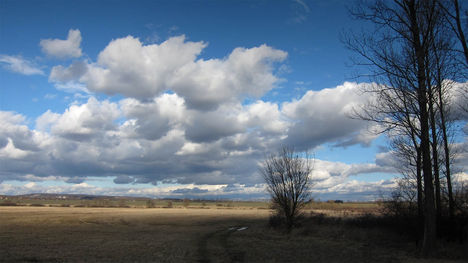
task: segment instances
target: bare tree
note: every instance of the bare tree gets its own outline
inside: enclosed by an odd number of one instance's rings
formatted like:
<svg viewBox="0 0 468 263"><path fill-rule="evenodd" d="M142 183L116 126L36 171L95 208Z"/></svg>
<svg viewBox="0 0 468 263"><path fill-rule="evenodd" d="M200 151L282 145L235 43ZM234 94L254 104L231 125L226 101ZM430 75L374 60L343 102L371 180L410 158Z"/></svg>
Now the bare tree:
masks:
<svg viewBox="0 0 468 263"><path fill-rule="evenodd" d="M423 191L421 169L421 156L418 143L414 134L410 134L410 136L397 136L392 140L390 145L394 152L401 166L395 167L402 173L403 177L399 181L396 191L403 194L397 195L404 198L402 199L406 202L414 202L415 196L416 198L418 217L418 225L423 226ZM418 234L422 235L422 229L418 228ZM402 198L397 199L401 200Z"/></svg>
<svg viewBox="0 0 468 263"><path fill-rule="evenodd" d="M461 54L462 54L463 58L460 62L465 62L465 67L468 67L468 47L466 38L462 23L462 9L460 5L458 0L438 0L438 7L443 11L445 19L449 28L455 35L459 42L461 46L460 50L456 50Z"/></svg>
<svg viewBox="0 0 468 263"><path fill-rule="evenodd" d="M426 255L433 253L436 243L436 232L440 233L444 201L444 193L448 195L449 215L453 222L455 211L451 175L451 163L453 156L450 143L453 135L450 130L456 120L451 111L453 101L450 97L453 84L460 79L466 82L468 59L468 51L461 21L461 7L458 0L377 0L363 2L351 11L354 17L370 22L375 25L375 31L349 35L344 38L345 44L361 58L356 64L366 66L376 84L369 86L365 92L373 93L373 99L356 114L358 118L378 123L395 143L391 146L397 153L408 159L406 175L416 175L416 184L407 184L409 180L413 180L413 176L406 176L405 186L417 186L418 210L423 213L422 253ZM467 96L466 89L460 96ZM460 60L460 54L466 55ZM468 106L460 105L462 109Z"/></svg>
<svg viewBox="0 0 468 263"><path fill-rule="evenodd" d="M441 33L442 15L437 0L398 0L388 1L379 0L361 4L352 12L355 17L375 24L375 31L358 36L354 35L345 39L345 44L352 50L359 54L364 60L362 64L370 66L373 71L375 80L382 85L374 85L373 92L377 95L373 107L361 114L364 118L384 125L386 130L397 130L400 136L410 137L421 168L424 197L424 234L422 240L422 252L426 255L433 253L436 243L436 234L437 228L434 183L433 173L439 178L433 169L440 170L433 162L439 162L431 157L436 153L437 142L432 135L436 135L435 119L436 113L433 83L432 71L433 65L437 63L431 55L431 49L437 46ZM437 179L435 187L439 187Z"/></svg>
<svg viewBox="0 0 468 263"><path fill-rule="evenodd" d="M273 207L277 213L284 221L288 230L290 230L296 224L297 218L301 215L301 211L306 203L310 198L312 164L310 156L306 153L297 153L291 148L284 146L278 154L273 154L266 158L260 170L261 173L266 183L268 191L272 199Z"/></svg>

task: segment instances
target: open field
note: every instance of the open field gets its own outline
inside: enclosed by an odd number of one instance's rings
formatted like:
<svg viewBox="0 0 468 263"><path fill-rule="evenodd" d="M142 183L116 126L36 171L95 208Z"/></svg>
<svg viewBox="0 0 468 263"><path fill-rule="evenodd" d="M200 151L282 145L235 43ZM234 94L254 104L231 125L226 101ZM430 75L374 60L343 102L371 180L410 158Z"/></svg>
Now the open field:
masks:
<svg viewBox="0 0 468 263"><path fill-rule="evenodd" d="M266 201L243 201L221 200L200 200L178 199L154 199L142 198L120 197L110 197L94 196L93 199L82 199L74 198L69 194L66 199L59 199L42 195L40 198L28 198L16 196L0 196L0 206L29 206L40 207L44 206L51 207L116 207L139 208L194 208L211 209L215 208L242 209L270 209L270 203ZM306 209L323 212L328 215L345 216L352 214L356 215L360 215L368 213L373 214L378 213L380 208L378 202L346 202L342 203L326 202L312 202L306 205Z"/></svg>
<svg viewBox="0 0 468 263"><path fill-rule="evenodd" d="M268 202L256 201L240 201L218 200L199 200L177 199L156 199L142 198L120 197L109 197L95 196L90 199L82 199L74 198L70 195L67 195L67 199L59 199L51 197L43 196L40 198L33 198L14 196L0 196L0 206L30 206L75 207L117 207L140 208L146 208L150 206L154 208L165 208L169 207L176 208L188 207L195 208L221 208L225 207L232 208L259 208L268 209L270 205ZM87 198L91 198L91 196L86 196Z"/></svg>
<svg viewBox="0 0 468 263"><path fill-rule="evenodd" d="M417 258L416 245L413 241L374 226L365 227L340 224L329 224L314 220L305 220L303 226L289 234L267 227L268 218L271 212L266 209L258 209L249 207L228 209L224 208L215 209L155 208L88 208L66 207L0 207L0 258L2 262L447 262L441 259L425 260ZM464 262L459 253L453 262ZM456 245L454 249L462 252L466 247Z"/></svg>

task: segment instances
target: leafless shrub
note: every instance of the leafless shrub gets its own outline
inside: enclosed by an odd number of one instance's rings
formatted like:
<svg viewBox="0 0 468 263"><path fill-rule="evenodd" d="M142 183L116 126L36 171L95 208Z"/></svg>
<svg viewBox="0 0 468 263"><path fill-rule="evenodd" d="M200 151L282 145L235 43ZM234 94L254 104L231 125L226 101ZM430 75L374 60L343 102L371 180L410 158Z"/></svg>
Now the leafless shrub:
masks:
<svg viewBox="0 0 468 263"><path fill-rule="evenodd" d="M278 155L273 154L266 158L260 170L266 183L268 191L272 199L272 207L275 211L276 215L269 219L273 224L281 223L280 217L289 231L297 223L297 219L301 216L302 210L307 202L310 198L310 192L311 182L310 177L312 170L309 155L306 153L301 154L296 152L292 149L284 146Z"/></svg>

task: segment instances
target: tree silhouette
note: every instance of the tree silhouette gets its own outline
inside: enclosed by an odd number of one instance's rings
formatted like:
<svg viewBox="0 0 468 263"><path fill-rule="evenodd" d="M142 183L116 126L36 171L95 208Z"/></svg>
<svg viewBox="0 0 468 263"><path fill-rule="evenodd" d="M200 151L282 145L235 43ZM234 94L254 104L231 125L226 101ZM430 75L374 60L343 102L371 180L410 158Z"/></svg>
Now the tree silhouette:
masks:
<svg viewBox="0 0 468 263"><path fill-rule="evenodd" d="M298 219L305 204L310 198L311 180L311 175L312 169L310 157L307 153L297 153L291 148L283 147L279 153L275 155L273 154L266 158L260 170L266 183L268 191L272 199L273 208L276 212L276 215L283 219L289 232L296 223Z"/></svg>

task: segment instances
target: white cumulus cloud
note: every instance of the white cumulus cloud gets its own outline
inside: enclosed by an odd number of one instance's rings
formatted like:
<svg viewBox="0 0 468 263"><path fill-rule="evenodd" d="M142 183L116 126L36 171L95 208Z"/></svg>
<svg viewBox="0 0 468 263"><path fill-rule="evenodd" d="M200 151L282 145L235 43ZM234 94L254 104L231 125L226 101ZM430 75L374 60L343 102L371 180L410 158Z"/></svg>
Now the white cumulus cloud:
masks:
<svg viewBox="0 0 468 263"><path fill-rule="evenodd" d="M48 111L37 119L40 126L46 125L50 125L50 129L53 135L54 134L74 140L88 140L100 132L117 129L116 124L114 124L114 120L120 115L117 104L106 101L101 102L96 100L94 97L90 97L85 105L73 105L58 117L56 114L52 114Z"/></svg>
<svg viewBox="0 0 468 263"><path fill-rule="evenodd" d="M310 148L315 147L324 143L333 143L339 146L346 146L357 144L367 145L378 136L370 131L373 127L369 127L367 122L350 118L353 113L353 109L364 103L370 98L370 94L363 94L360 90L363 85L371 85L364 83L358 84L356 83L347 82L334 88L325 89L318 91L309 90L301 99L284 103L281 111L295 123L289 128L287 142L293 145L301 145L306 148Z"/></svg>
<svg viewBox="0 0 468 263"><path fill-rule="evenodd" d="M70 58L77 58L82 56L82 51L80 46L82 39L80 30L76 29L70 29L68 33L67 39L63 40L64 39L43 39L40 41L40 45L44 53L50 56L59 58L63 59Z"/></svg>
<svg viewBox="0 0 468 263"><path fill-rule="evenodd" d="M121 94L128 97L143 99L152 98L168 89L167 83L172 76L185 65L191 62L199 55L206 44L202 42L194 42L186 41L184 36L175 37L171 38L160 44L144 45L136 38L130 36L114 40L99 54L97 62L88 65L88 72L79 80L87 84L90 90L110 94Z"/></svg>
<svg viewBox="0 0 468 263"><path fill-rule="evenodd" d="M287 53L283 51L274 49L265 45L248 49L244 48L235 48L226 59L215 59L205 60L201 59L188 64L178 70L169 83L169 87L186 99L187 105L192 108L201 109L209 109L216 108L219 104L229 101L235 101L247 97L259 97L275 87L280 80L278 77L273 74L273 63L282 61L287 57Z"/></svg>
<svg viewBox="0 0 468 263"><path fill-rule="evenodd" d="M188 108L207 110L212 110L226 102L235 102L247 97L260 97L274 87L282 80L275 75L274 63L283 61L288 56L286 52L272 48L266 45L250 48L236 48L225 58L202 59L198 58L207 44L201 41L197 42L187 41L184 35L170 38L162 43L145 45L137 38L130 36L113 40L101 51L96 62L76 62L67 67L59 65L53 68L49 77L50 81L58 83L83 83L89 91L111 94L118 94L143 101L147 101L167 91L175 92L184 99Z"/></svg>

